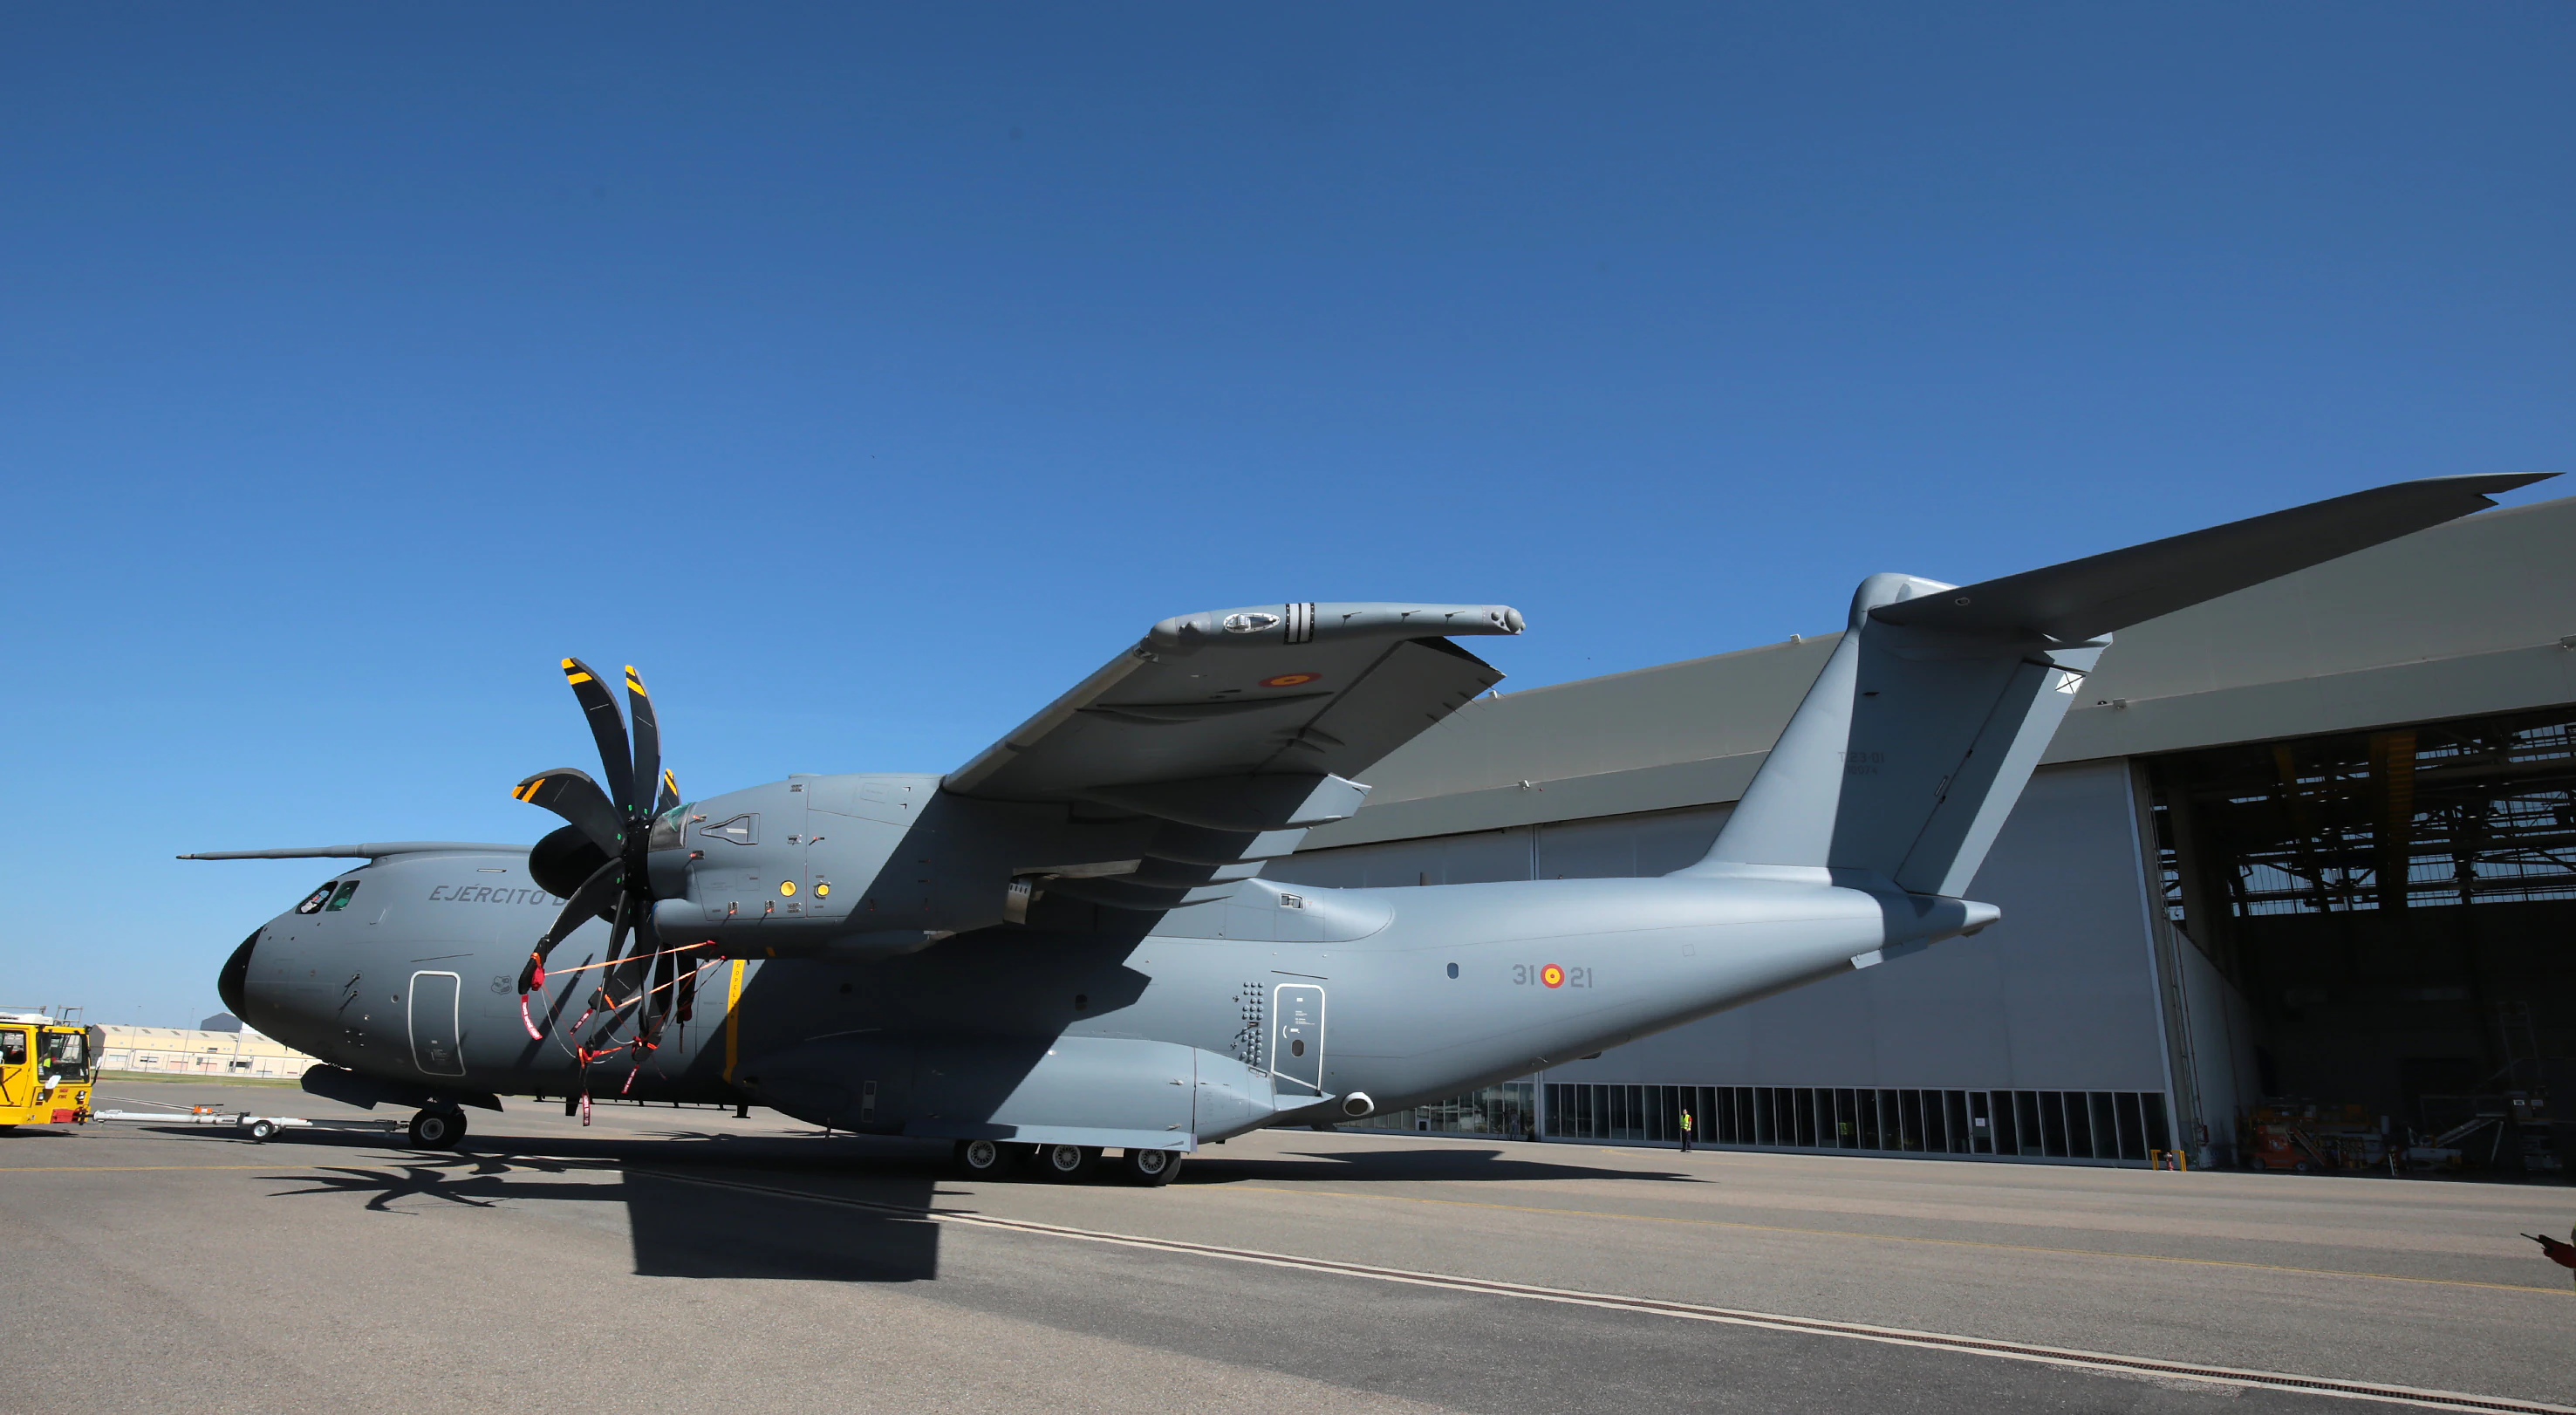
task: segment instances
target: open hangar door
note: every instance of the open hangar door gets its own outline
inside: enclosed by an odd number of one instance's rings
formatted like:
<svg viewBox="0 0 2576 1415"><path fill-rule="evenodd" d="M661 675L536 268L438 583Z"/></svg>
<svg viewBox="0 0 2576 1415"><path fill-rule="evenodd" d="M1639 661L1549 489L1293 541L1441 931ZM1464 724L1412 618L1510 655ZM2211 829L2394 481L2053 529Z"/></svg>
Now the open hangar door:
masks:
<svg viewBox="0 0 2576 1415"><path fill-rule="evenodd" d="M2495 1174L2566 1174L2576 1161L2576 1130L2553 1107L2576 1099L2576 709L2576 705L2504 715L2206 749L2146 760L2167 913L2185 940L2182 988L2203 1120L2242 1163L2309 1169L2451 1168Z"/></svg>

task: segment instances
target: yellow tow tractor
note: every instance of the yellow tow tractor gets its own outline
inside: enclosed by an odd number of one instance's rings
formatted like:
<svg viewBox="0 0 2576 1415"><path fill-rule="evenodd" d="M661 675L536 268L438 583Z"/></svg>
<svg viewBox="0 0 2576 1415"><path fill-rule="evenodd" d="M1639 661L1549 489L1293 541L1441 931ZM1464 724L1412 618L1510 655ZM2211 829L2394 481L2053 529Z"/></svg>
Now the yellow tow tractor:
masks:
<svg viewBox="0 0 2576 1415"><path fill-rule="evenodd" d="M91 1112L91 1092L98 1056L89 1028L42 1013L0 1013L0 1134L22 1125L86 1124Z"/></svg>

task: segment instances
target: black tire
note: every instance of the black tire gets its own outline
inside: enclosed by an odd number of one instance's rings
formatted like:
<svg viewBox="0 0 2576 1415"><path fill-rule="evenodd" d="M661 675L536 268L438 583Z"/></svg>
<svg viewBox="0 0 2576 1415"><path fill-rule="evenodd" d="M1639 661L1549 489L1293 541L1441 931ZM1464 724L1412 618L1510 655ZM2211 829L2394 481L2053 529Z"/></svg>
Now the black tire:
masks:
<svg viewBox="0 0 2576 1415"><path fill-rule="evenodd" d="M424 1109L416 1114L409 1123L408 1136L413 1147L434 1150L454 1149L466 1133L467 1121L462 1112Z"/></svg>
<svg viewBox="0 0 2576 1415"><path fill-rule="evenodd" d="M1048 1178L1057 1182L1074 1183L1088 1179L1097 1167L1101 1151L1100 1147L1068 1145L1046 1145L1039 1148L1040 1167Z"/></svg>
<svg viewBox="0 0 2576 1415"><path fill-rule="evenodd" d="M255 1143L263 1143L277 1134L280 1127L272 1119L262 1118L253 1122L248 1128L248 1137Z"/></svg>
<svg viewBox="0 0 2576 1415"><path fill-rule="evenodd" d="M1121 1166L1122 1175L1129 1183L1144 1187L1159 1187L1169 1184L1181 1167L1183 1157L1180 1151L1130 1148L1125 1151Z"/></svg>
<svg viewBox="0 0 2576 1415"><path fill-rule="evenodd" d="M1017 1169L1023 1157L1021 1147L1005 1142L986 1139L957 1140L953 1153L953 1166L961 1176L972 1179L1006 1179Z"/></svg>

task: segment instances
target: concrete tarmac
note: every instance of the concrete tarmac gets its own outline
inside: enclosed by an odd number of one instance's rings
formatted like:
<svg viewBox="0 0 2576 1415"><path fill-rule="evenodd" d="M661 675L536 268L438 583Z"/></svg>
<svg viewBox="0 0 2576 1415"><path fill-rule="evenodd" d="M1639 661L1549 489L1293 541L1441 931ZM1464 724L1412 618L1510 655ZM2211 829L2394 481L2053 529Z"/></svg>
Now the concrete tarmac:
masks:
<svg viewBox="0 0 2576 1415"><path fill-rule="evenodd" d="M2576 1288L2517 1231L2564 1232L2576 1218L2576 1188L1648 1150L1285 1130L1202 1150L1169 1188L958 1181L945 1171L946 1146L820 1136L772 1114L600 1106L587 1130L548 1107L515 1101L506 1115L477 1112L461 1152L407 1152L396 1137L293 1130L261 1147L226 1129L113 1123L0 1137L0 1195L28 1324L14 1380L50 1411L518 1410L572 1404L628 1411L1330 1410L2143 1411L2387 1408L2346 1396L1978 1353L1951 1338L2494 1397L2505 1403L2576 1404ZM320 1117L360 1112L290 1090L111 1081L101 1108L182 1110L191 1103Z"/></svg>

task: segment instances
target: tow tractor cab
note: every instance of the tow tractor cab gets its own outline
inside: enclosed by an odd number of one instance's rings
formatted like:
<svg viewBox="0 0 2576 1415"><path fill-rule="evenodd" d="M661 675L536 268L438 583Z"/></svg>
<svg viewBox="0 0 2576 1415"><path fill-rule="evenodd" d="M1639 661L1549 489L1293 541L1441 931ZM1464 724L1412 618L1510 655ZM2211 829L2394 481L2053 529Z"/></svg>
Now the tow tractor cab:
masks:
<svg viewBox="0 0 2576 1415"><path fill-rule="evenodd" d="M86 1027L38 1012L0 1012L0 1134L28 1124L81 1124L89 1119L91 1090L96 1068L96 1053Z"/></svg>

